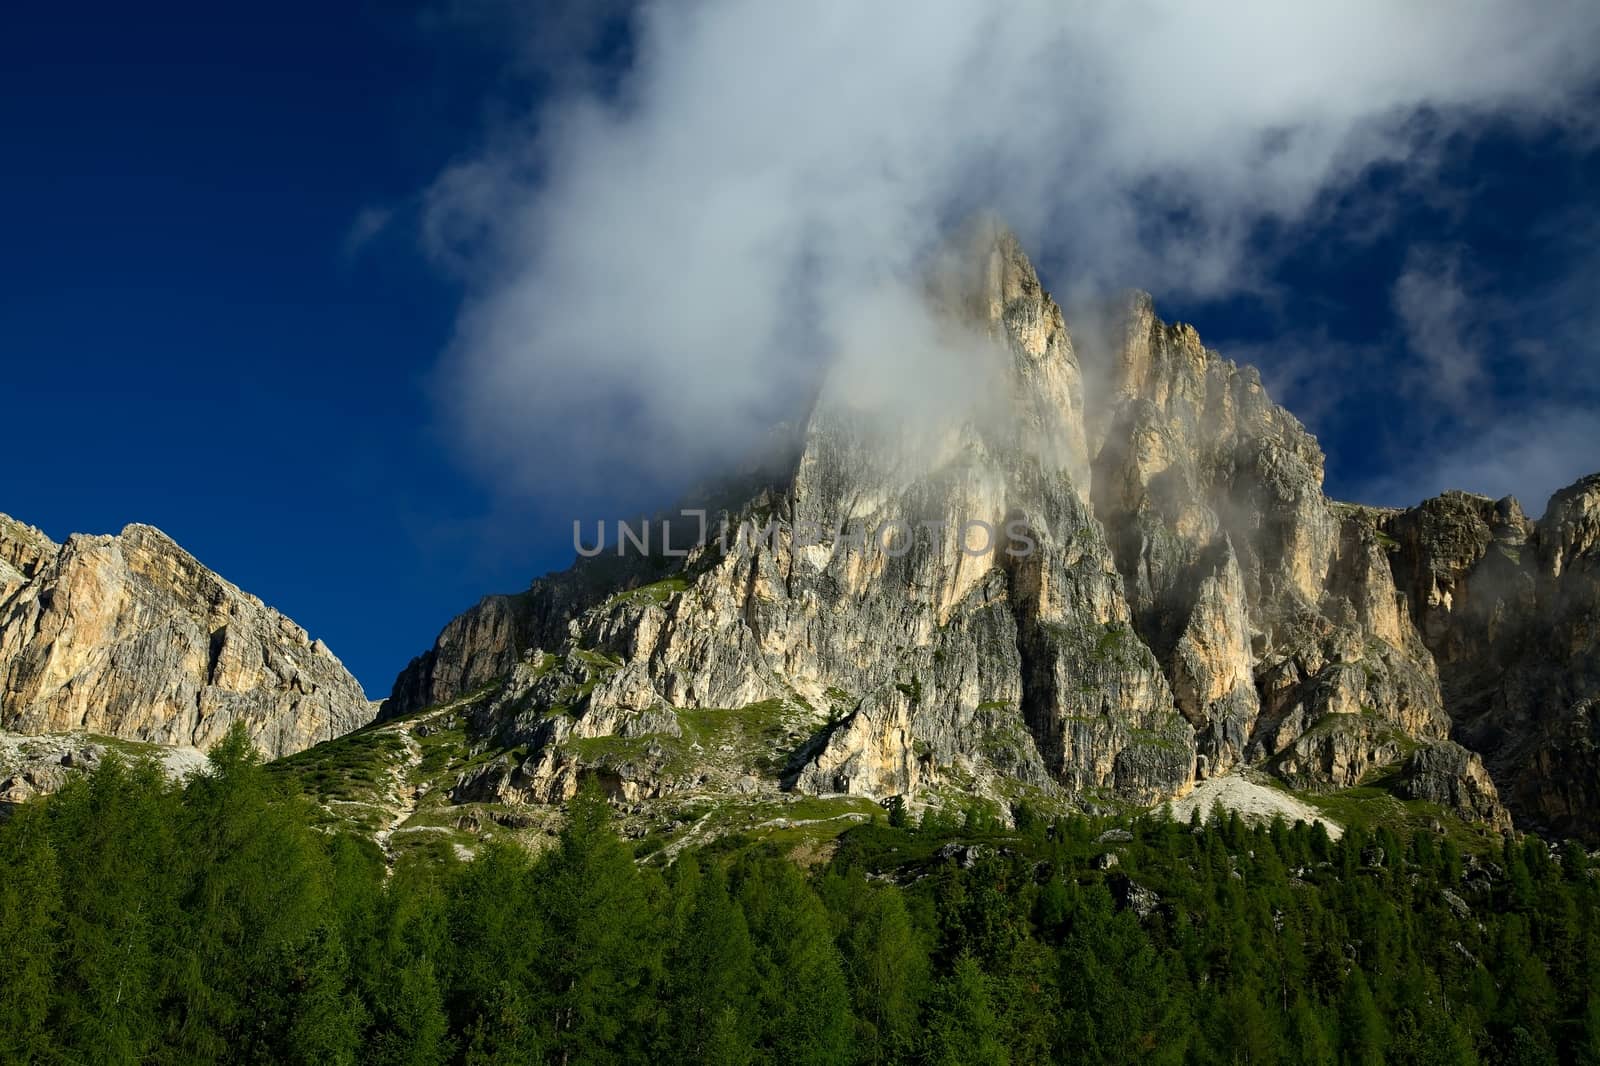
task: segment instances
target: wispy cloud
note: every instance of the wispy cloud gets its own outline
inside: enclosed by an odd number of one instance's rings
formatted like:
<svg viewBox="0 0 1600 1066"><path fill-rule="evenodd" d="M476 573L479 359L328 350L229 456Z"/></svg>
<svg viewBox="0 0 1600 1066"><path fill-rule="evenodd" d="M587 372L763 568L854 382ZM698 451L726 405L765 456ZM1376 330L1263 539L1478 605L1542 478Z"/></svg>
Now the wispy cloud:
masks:
<svg viewBox="0 0 1600 1066"><path fill-rule="evenodd" d="M1126 283L1176 294L1220 295L1261 284L1250 237L1263 221L1297 222L1377 161L1425 172L1441 138L1486 119L1593 132L1575 92L1589 80L1600 31L1600 4L1569 0L1533 5L1359 0L1327 5L1136 0L1117 4L1053 1L781 4L649 2L634 12L630 69L605 83L577 77L524 121L495 128L483 151L446 171L429 193L423 226L432 249L470 280L473 292L438 380L465 447L498 482L531 490L675 475L712 463L761 430L836 353L890 348L927 333L927 327L884 328L906 311L919 265L953 220L992 207L1055 264L1068 295ZM1421 260L1396 290L1396 305L1459 391L1471 388L1472 335L1452 332L1450 262Z"/></svg>
<svg viewBox="0 0 1600 1066"><path fill-rule="evenodd" d="M1494 496L1515 495L1535 515L1555 490L1600 469L1600 289L1600 254L1595 251L1593 220L1568 219L1564 231L1543 241L1552 259L1564 261L1564 270L1549 279L1515 279L1517 299L1506 299L1489 273L1464 261L1458 250L1415 250L1394 287L1394 303L1404 332L1402 353L1388 377L1404 391L1410 447L1391 449L1391 469L1363 486L1362 495L1378 503L1405 504L1453 487Z"/></svg>
<svg viewBox="0 0 1600 1066"><path fill-rule="evenodd" d="M512 76L560 91L591 91L609 79L607 69L613 47L625 34L634 0L539 0L538 4L519 0L438 0L423 7L418 18L424 30L471 40L483 54L501 56Z"/></svg>
<svg viewBox="0 0 1600 1066"><path fill-rule="evenodd" d="M394 217L393 210L386 207L368 206L359 211L347 229L340 248L342 259L347 263L353 262L377 238L389 227Z"/></svg>
<svg viewBox="0 0 1600 1066"><path fill-rule="evenodd" d="M1552 493L1600 469L1600 410L1552 401L1541 405L1528 417L1515 416L1482 425L1473 433L1461 434L1433 449L1414 449L1409 460L1399 464L1393 472L1372 479L1362 494L1363 501L1405 507L1446 489L1462 489L1497 498L1515 495L1531 515L1538 517Z"/></svg>
<svg viewBox="0 0 1600 1066"><path fill-rule="evenodd" d="M1486 387L1488 376L1482 337L1473 336L1481 318L1461 278L1462 267L1458 252L1435 249L1413 249L1404 270L1393 285L1392 300L1412 360L1406 368L1403 383L1416 398L1458 409L1477 391Z"/></svg>

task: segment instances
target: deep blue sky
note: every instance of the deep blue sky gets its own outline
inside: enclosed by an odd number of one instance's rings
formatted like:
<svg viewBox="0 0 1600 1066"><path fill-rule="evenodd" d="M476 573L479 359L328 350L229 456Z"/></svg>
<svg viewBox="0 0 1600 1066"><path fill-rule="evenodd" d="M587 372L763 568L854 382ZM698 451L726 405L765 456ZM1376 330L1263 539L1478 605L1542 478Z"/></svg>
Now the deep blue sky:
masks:
<svg viewBox="0 0 1600 1066"><path fill-rule="evenodd" d="M111 532L134 520L158 525L206 563L324 637L374 695L385 694L396 671L426 646L446 619L487 591L514 588L568 556L551 528L483 532L496 505L454 462L435 428L424 378L448 339L459 292L420 256L407 232L383 233L356 258L345 255L345 238L363 208L406 202L471 141L483 115L485 54L471 39L430 30L392 5L286 3L245 9L234 5L30 5L9 14L0 37L0 211L0 331L9 458L0 477L0 508L62 539L72 531Z"/></svg>
<svg viewBox="0 0 1600 1066"><path fill-rule="evenodd" d="M503 501L452 452L428 385L462 297L459 285L420 254L415 228L415 198L444 167L473 149L505 84L495 75L505 59L484 37L394 5L281 3L243 15L227 5L34 5L10 14L0 35L0 352L8 454L0 479L0 509L52 534L114 531L135 520L160 526L204 562L324 637L375 697L453 614L486 592L513 589L571 557L567 514ZM1473 343L1507 351L1524 342L1571 362L1571 374L1531 378L1523 363L1495 361L1479 392L1482 408L1537 422L1553 398L1592 412L1595 396L1591 266L1600 156L1559 137L1490 127L1441 147L1446 164L1424 188L1377 170L1296 230L1257 235L1271 274L1268 292L1219 304L1179 304L1156 295L1163 315L1193 321L1222 352L1259 362L1324 439L1332 494L1356 497L1437 490L1425 469L1388 478L1425 421L1431 440L1471 440L1482 428L1421 405L1402 383L1410 356L1394 303L1394 282L1418 247L1445 251L1473 294L1493 293L1461 323ZM388 210L396 220L352 255L347 241L363 210ZM1378 211L1389 219L1376 237L1355 236Z"/></svg>

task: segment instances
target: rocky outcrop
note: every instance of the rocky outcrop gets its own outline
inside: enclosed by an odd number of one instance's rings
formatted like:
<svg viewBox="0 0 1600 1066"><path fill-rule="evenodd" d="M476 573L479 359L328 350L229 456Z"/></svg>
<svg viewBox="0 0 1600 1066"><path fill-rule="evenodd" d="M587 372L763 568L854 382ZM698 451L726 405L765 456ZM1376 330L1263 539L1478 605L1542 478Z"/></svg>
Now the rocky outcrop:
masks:
<svg viewBox="0 0 1600 1066"><path fill-rule="evenodd" d="M1108 364L1102 399L1093 405L1094 501L1122 573L1137 629L1169 674L1179 709L1197 732L1202 772L1221 772L1241 763L1288 757L1308 784L1346 785L1351 765L1375 765L1395 755L1380 735L1393 730L1413 737L1443 738L1450 727L1427 655L1397 597L1387 560L1370 515L1324 498L1322 450L1295 418L1269 400L1254 369L1238 367L1204 348L1192 327L1163 325L1142 293L1129 300L1099 343ZM1365 712L1380 729L1316 729L1325 717ZM1309 755L1302 740L1335 739L1346 750Z"/></svg>
<svg viewBox="0 0 1600 1066"><path fill-rule="evenodd" d="M1453 742L1441 741L1419 747L1408 756L1401 769L1396 791L1401 797L1428 801L1499 830L1508 830L1512 827L1510 815L1500 801L1498 791L1478 755Z"/></svg>
<svg viewBox="0 0 1600 1066"><path fill-rule="evenodd" d="M36 574L41 567L58 553L59 547L40 530L17 521L0 513L0 605L4 603Z"/></svg>
<svg viewBox="0 0 1600 1066"><path fill-rule="evenodd" d="M527 594L518 596L490 595L451 621L428 652L412 660L397 679L381 713L384 718L400 717L426 707L448 701L505 676L517 664L524 649L541 643L534 635L535 625Z"/></svg>
<svg viewBox="0 0 1600 1066"><path fill-rule="evenodd" d="M12 576L0 581L0 729L25 734L78 731L169 745L208 748L235 722L242 722L267 756L287 754L363 725L373 713L358 684L325 646L287 618L217 576L154 527L130 524L117 536L74 535L58 547L35 530L0 516L0 556Z"/></svg>
<svg viewBox="0 0 1600 1066"><path fill-rule="evenodd" d="M548 801L564 797L587 766L629 800L674 789L777 788L871 796L1034 796L1152 804L1241 765L1265 765L1303 788L1346 788L1378 768L1393 769L1452 733L1432 655L1391 567L1390 513L1331 502L1322 493L1322 453L1309 432L1268 398L1257 374L1205 349L1192 327L1160 323L1147 296L1129 298L1078 344L1013 237L984 225L938 270L927 295L937 350L964 352L958 401L876 404L846 364L824 383L789 464L729 506L688 556L613 563L608 574L590 559L516 597L493 597L453 622L395 684L394 712L461 697L498 678L499 690L480 701L480 726L527 754L481 774L470 789ZM747 752L745 768L708 771L712 741L680 715L755 707L787 707L781 742ZM1502 817L1482 768L1441 758L1412 774L1416 789L1486 821Z"/></svg>
<svg viewBox="0 0 1600 1066"><path fill-rule="evenodd" d="M582 559L569 570L544 576L519 595L488 595L470 609L452 620L439 635L431 649L413 659L399 675L379 714L387 720L455 699L504 678L530 649L558 647L565 638L568 624L585 610L627 588L659 575L659 559L608 556Z"/></svg>
<svg viewBox="0 0 1600 1066"><path fill-rule="evenodd" d="M58 791L74 776L92 772L112 750L128 764L149 757L174 781L206 770L207 759L198 749L183 747L159 747L141 744L122 743L104 738L93 739L82 733L51 734L27 736L0 732L0 817L6 816L11 809L29 800Z"/></svg>
<svg viewBox="0 0 1600 1066"><path fill-rule="evenodd" d="M1457 740L1480 753L1521 825L1594 838L1600 834L1600 474L1555 493L1538 523L1529 520L1515 499L1494 500L1459 492L1449 492L1384 520L1384 528L1394 543L1393 571L1439 670Z"/></svg>

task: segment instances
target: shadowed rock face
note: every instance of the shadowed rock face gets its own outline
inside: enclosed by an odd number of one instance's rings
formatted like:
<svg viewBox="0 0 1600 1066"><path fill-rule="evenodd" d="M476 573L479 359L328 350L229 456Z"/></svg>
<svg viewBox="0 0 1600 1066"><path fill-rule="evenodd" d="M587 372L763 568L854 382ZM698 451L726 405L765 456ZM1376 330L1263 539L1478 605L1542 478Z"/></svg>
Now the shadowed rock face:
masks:
<svg viewBox="0 0 1600 1066"><path fill-rule="evenodd" d="M206 748L240 720L262 752L274 758L355 729L371 718L371 707L356 681L320 641L312 641L301 627L215 575L155 528L132 524L116 536L74 535L58 546L33 529L0 515L0 729L21 733L84 731L133 740Z"/></svg>
<svg viewBox="0 0 1600 1066"><path fill-rule="evenodd" d="M1383 524L1397 545L1392 557L1394 573L1438 666L1457 738L1483 755L1509 806L1522 824L1593 838L1600 830L1600 476L1591 476L1553 495L1541 520L1529 521L1517 502L1450 492L1388 517Z"/></svg>
<svg viewBox="0 0 1600 1066"><path fill-rule="evenodd" d="M947 346L969 353L971 404L933 420L862 408L847 370L825 382L790 463L728 514L775 532L752 548L705 543L681 560L585 561L515 597L492 597L448 625L435 646L400 675L387 713L401 714L502 681L479 708L480 723L531 753L503 763L474 789L523 799L554 800L570 793L607 737L639 756L608 761L603 776L631 799L717 779L688 754L679 711L776 703L794 709L802 740L771 754L776 771L753 786L880 796L954 791L1006 798L1022 793L1152 803L1185 793L1197 779L1247 764L1264 765L1302 787L1347 787L1381 766L1403 774L1418 795L1492 822L1505 816L1477 756L1454 745L1434 658L1391 568L1392 513L1332 502L1322 495L1322 452L1300 423L1266 396L1257 374L1205 350L1192 328L1160 323L1147 296L1131 297L1078 345L1013 236L984 226L930 288ZM956 536L915 536L899 554L836 535L890 521L947 531L977 521L1000 533L987 552L964 551Z"/></svg>

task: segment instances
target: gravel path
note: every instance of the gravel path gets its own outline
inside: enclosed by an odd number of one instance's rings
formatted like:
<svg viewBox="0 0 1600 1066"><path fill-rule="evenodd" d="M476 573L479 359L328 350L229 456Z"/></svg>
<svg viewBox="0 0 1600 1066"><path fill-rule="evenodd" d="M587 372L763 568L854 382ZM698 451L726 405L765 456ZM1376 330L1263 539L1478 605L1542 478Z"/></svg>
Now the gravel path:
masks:
<svg viewBox="0 0 1600 1066"><path fill-rule="evenodd" d="M412 772L422 763L421 747L408 727L397 726L389 730L400 737L405 747L404 758L390 767L391 790L385 798L391 802L387 809L390 815L387 825L374 833L374 838L391 864L395 858L391 843L394 834L402 831L402 826L417 810L423 797L429 789L426 784L414 783L411 779ZM442 831L443 827L425 827Z"/></svg>

